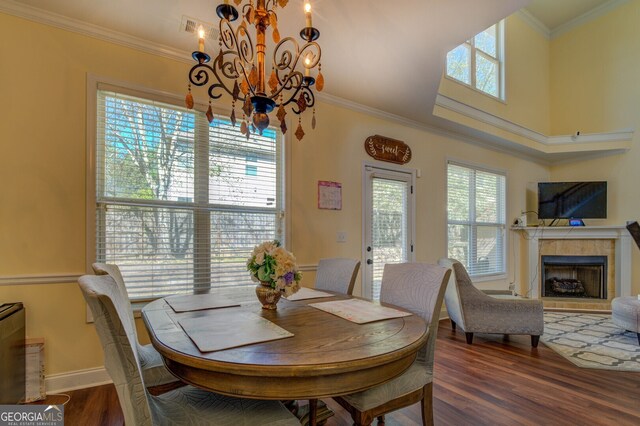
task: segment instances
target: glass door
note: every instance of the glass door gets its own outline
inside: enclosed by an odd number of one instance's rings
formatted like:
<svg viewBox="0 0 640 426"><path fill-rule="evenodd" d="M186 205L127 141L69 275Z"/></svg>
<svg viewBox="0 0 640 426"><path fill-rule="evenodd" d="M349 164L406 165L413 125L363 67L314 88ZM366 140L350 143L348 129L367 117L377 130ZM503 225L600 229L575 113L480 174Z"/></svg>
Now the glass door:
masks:
<svg viewBox="0 0 640 426"><path fill-rule="evenodd" d="M380 287L385 263L401 263L413 260L414 201L413 189L414 185L414 173L408 170L396 169L387 169L366 165L364 171L364 179L363 242L363 296L378 301L380 297Z"/></svg>

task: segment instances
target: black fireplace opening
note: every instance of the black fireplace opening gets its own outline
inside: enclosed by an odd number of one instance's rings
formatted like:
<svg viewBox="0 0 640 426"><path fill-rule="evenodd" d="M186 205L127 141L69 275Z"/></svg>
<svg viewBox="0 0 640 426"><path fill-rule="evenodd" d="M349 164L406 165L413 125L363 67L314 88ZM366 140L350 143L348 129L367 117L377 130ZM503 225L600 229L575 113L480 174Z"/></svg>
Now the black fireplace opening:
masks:
<svg viewBox="0 0 640 426"><path fill-rule="evenodd" d="M541 256L541 269L542 297L585 298L607 300L607 256L554 256Z"/></svg>

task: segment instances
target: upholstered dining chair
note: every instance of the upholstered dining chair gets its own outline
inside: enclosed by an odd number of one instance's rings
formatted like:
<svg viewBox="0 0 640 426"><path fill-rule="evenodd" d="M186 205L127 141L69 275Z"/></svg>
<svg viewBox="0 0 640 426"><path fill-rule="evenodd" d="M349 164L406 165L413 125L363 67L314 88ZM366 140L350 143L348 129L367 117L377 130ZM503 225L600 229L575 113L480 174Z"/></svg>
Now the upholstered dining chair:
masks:
<svg viewBox="0 0 640 426"><path fill-rule="evenodd" d="M349 412L357 426L368 425L377 417L382 421L384 414L422 401L422 420L424 425L433 425L433 407L432 403L433 367L438 322L444 293L451 271L440 266L421 263L385 264L381 287L381 301L401 307L423 318L428 323L428 340L418 353L417 358L407 371L388 382L360 392L333 398Z"/></svg>
<svg viewBox="0 0 640 426"><path fill-rule="evenodd" d="M174 376L165 368L161 355L155 350L151 344L144 345L140 344L137 335L134 317L123 277L118 266L114 264L98 263L94 263L92 267L96 275L109 275L113 280L117 289L126 305L127 318L131 324L137 352L140 363L145 384L153 395L185 385L179 380Z"/></svg>
<svg viewBox="0 0 640 426"><path fill-rule="evenodd" d="M544 330L543 305L542 300L520 299L497 299L486 294L474 286L464 266L459 262L453 259L440 259L438 263L442 266L451 268L452 272L445 295L445 302L453 330L458 326L465 332L467 344L472 344L474 333L499 334L518 334L531 335L531 347L537 347L540 338Z"/></svg>
<svg viewBox="0 0 640 426"><path fill-rule="evenodd" d="M327 258L325 259L320 259L316 273L315 288L319 290L327 290L349 295L352 295L355 282L360 265L360 261L354 259L344 258Z"/></svg>
<svg viewBox="0 0 640 426"><path fill-rule="evenodd" d="M136 346L134 327L129 319L128 308L128 299L124 298L112 277L108 275L86 275L79 278L79 284L83 294L93 314L97 332L103 347L105 366L114 383L125 420L125 424L138 426L161 425L222 425L235 426L244 425L299 426L299 421L280 402L244 399L224 396L189 386L184 386L158 396L151 395L146 389Z"/></svg>

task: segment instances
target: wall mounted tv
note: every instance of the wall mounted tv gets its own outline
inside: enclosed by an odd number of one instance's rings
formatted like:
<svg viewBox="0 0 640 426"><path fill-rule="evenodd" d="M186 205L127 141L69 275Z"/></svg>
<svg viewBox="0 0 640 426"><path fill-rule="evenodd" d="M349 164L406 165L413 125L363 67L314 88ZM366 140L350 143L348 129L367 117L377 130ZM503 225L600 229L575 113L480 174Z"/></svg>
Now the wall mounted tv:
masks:
<svg viewBox="0 0 640 426"><path fill-rule="evenodd" d="M572 218L581 219L601 219L607 217L607 182L546 182L542 183L538 183L538 215L540 219L568 219Z"/></svg>

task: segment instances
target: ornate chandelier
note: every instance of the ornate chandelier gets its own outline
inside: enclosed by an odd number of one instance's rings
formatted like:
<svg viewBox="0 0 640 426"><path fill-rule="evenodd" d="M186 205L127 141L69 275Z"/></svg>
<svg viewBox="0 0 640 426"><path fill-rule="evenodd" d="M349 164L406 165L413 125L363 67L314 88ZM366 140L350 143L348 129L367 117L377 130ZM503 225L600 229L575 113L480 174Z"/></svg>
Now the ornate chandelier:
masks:
<svg viewBox="0 0 640 426"><path fill-rule="evenodd" d="M311 108L312 112L311 128L315 128L315 98L312 86L321 92L324 85L324 78L321 71L321 49L317 41L321 32L312 26L311 6L307 0L305 6L306 26L299 32L304 44L300 45L294 37L279 38L277 7L285 8L289 0L255 0L250 0L242 6L243 0L233 0L242 12L225 0L223 4L218 5L216 11L219 18L219 50L214 59L205 52L205 31L200 27L198 49L192 55L197 62L189 72L189 88L185 101L188 108L193 108L194 103L190 86L208 86L209 106L206 115L209 121L213 122L212 99L219 99L226 93L232 97L231 123L235 126L238 120L236 113L236 103L241 103L242 116L240 130L249 139L251 133L262 132L270 125L269 113L277 109L276 115L283 133L287 131L285 119L288 108L298 116L298 125L295 134L299 141L305 136L300 115ZM270 77L266 77L266 36L268 27L272 27L272 40L276 44L273 53ZM248 29L250 25L255 26L255 47ZM315 78L310 74L316 67L318 72ZM242 22L238 25L232 25L240 16Z"/></svg>

